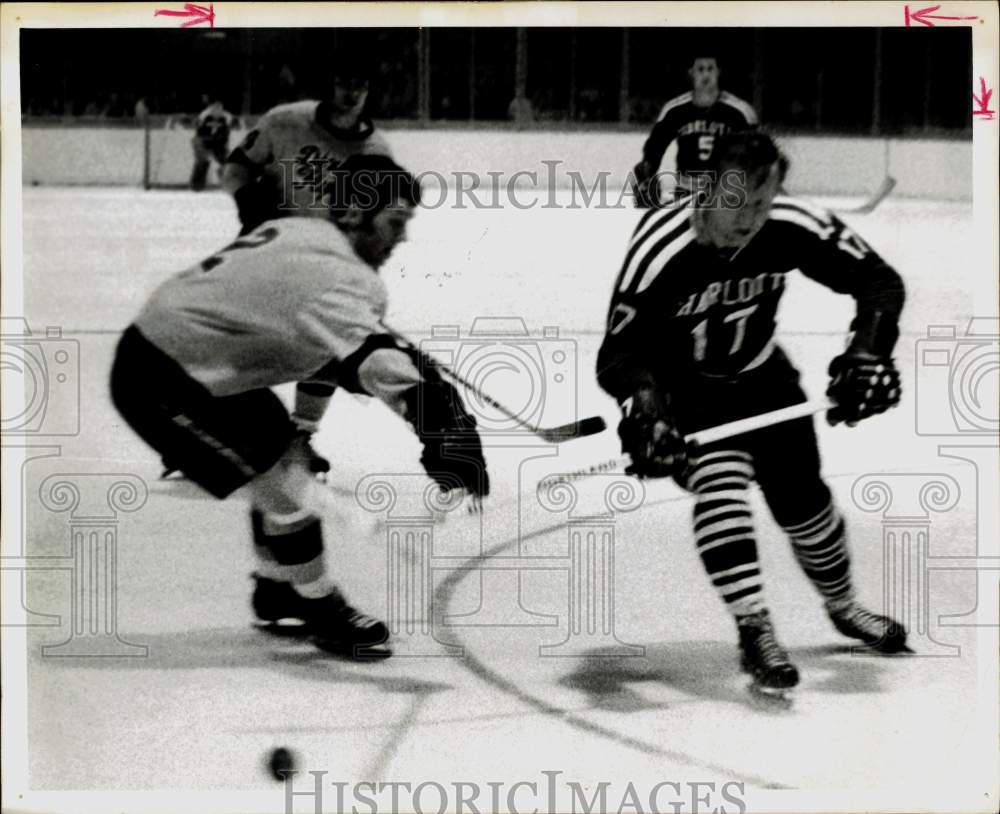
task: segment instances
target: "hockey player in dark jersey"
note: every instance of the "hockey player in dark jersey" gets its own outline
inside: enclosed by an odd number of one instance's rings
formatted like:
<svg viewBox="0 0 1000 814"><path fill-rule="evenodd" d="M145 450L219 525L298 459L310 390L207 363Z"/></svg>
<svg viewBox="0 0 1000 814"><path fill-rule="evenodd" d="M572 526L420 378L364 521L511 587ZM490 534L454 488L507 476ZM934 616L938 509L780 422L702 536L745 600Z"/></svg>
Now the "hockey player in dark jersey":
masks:
<svg viewBox="0 0 1000 814"><path fill-rule="evenodd" d="M866 610L854 597L844 522L823 479L812 419L799 419L688 450L681 439L690 432L806 401L798 374L775 341L775 316L788 274L795 270L858 303L848 348L830 364L828 421L852 424L898 404L901 384L892 357L904 295L901 279L856 233L827 211L777 194L788 164L768 135L750 130L717 137L710 168L718 180L701 195L689 195L644 215L631 239L610 306L607 331L597 361L598 383L623 406L619 430L623 451L632 457L630 472L641 477L673 477L694 495L694 538L705 569L737 625L744 667L763 688L782 690L798 683L798 672L776 640L764 600L748 494L751 482L756 480L773 515L788 536L799 563L824 600L829 617L840 632L888 653L905 649L906 630L893 620Z"/></svg>
<svg viewBox="0 0 1000 814"><path fill-rule="evenodd" d="M423 445L422 465L444 491L459 488L480 498L490 491L477 425L457 392L419 355L398 347L381 322L387 307L387 290L376 272L403 238L420 196L414 178L384 156L356 156L345 161L333 178L327 218L293 218L270 221L213 256L166 281L156 290L119 343L111 377L111 396L120 414L150 447L170 457L187 477L221 500L245 485L251 501L251 526L257 563L253 607L260 622L297 618L320 647L350 656L389 655L386 625L354 610L325 572L322 522L308 504L312 481L304 441L272 387L291 381L337 382L351 392L378 397L411 424Z"/></svg>
<svg viewBox="0 0 1000 814"><path fill-rule="evenodd" d="M697 175L708 167L714 140L719 134L750 128L758 123L757 115L750 104L721 89L719 83L720 70L715 56L701 55L694 59L688 71L692 84L692 90L671 99L664 106L643 148L643 158L634 168L636 205L642 207L659 205L661 180L658 172L668 145L677 140L676 171L670 174L668 186L691 190L697 183Z"/></svg>

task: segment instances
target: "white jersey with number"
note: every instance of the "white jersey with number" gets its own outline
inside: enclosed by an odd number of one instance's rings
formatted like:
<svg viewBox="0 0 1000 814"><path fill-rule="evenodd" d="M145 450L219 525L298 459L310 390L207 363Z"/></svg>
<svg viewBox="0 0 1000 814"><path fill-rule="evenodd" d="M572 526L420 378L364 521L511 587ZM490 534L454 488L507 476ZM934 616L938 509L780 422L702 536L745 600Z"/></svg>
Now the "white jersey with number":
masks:
<svg viewBox="0 0 1000 814"><path fill-rule="evenodd" d="M289 218L268 222L209 258L167 280L154 293L134 323L144 336L177 362L214 395L223 396L281 384L312 379L322 369L335 372L338 363L360 348L368 336L385 332L380 323L387 307L387 289L376 271L362 261L340 229L328 220Z"/></svg>
<svg viewBox="0 0 1000 814"><path fill-rule="evenodd" d="M282 214L305 215L326 215L317 200L321 180L348 157L357 154L373 154L391 156L389 145L368 119L359 119L355 127L347 130L332 129L325 124L329 120L328 102L302 101L278 106L267 112L233 152L229 160L260 168L266 181L273 185L280 197Z"/></svg>

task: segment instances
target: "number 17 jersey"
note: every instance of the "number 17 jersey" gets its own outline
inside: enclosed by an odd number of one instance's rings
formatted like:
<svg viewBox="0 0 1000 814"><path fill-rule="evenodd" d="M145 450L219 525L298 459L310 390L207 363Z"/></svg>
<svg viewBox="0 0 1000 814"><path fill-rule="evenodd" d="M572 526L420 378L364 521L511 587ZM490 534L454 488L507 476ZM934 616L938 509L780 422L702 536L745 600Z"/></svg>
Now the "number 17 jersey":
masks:
<svg viewBox="0 0 1000 814"><path fill-rule="evenodd" d="M605 337L598 356L598 379L605 390L623 401L641 385L653 385L669 391L671 384L693 377L736 378L766 362L774 350L775 318L788 274L797 269L836 292L855 297L859 321L876 312L897 319L902 307L902 284L897 274L844 223L822 208L783 196L776 197L768 221L743 249L724 251L698 242L692 218L696 205L691 195L666 208L652 210L642 217L632 236L613 292Z"/></svg>

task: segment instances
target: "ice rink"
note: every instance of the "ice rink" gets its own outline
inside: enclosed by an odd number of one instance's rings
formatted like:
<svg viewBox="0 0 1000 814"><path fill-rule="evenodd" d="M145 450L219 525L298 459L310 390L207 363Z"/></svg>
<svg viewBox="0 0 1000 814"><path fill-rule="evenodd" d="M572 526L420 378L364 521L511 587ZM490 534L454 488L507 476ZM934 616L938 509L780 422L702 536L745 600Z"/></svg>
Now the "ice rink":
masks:
<svg viewBox="0 0 1000 814"><path fill-rule="evenodd" d="M324 771L324 808L337 807L334 782L495 783L536 782L540 791L558 771L557 809L571 810L574 781L591 797L606 780L607 808L620 811L630 781L648 812L649 790L661 781L676 782L681 790L660 789L659 808L690 799L693 782L742 783L748 806L780 809L782 789L821 791L828 809L930 806L939 796L961 808L997 806L983 796L995 771L995 628L975 628L977 603L997 601L984 591L985 531L995 534L995 504L979 505L992 473L978 472L973 451L938 450L970 443L940 410L947 385L921 355L931 325L953 326L960 338L972 316L990 316L997 305L980 295L994 270L976 265L971 249L972 205L889 199L870 215L843 215L907 280L908 300L896 355L906 391L900 408L853 429L817 424L826 474L849 524L855 577L862 600L878 611L885 601L912 608L913 657L859 656L835 631L760 499L754 498L766 591L779 634L803 674L791 708L752 697L738 668L735 629L704 575L690 533L690 499L672 483L631 484L619 474L581 481L570 502L535 491L540 478L617 456L617 407L597 387L592 373L610 288L638 213L632 209L427 209L413 220L411 236L382 272L390 292L389 323L417 339L452 337L455 363L501 400L549 425L602 414L611 430L555 447L519 432L491 435L487 455L496 489L480 518L456 512L436 524L428 522L416 441L405 425L381 406L338 392L316 444L335 463L331 489L316 489L326 520L330 567L359 607L396 623L399 656L377 664L352 664L252 630L248 603L252 562L245 503L205 499L184 483L158 481L159 463L118 418L107 395L107 375L116 338L160 280L226 245L238 229L234 208L225 194L101 189L24 189L24 315L36 334L54 325L79 345L79 434L39 440L21 470L28 664L28 764L32 789L240 791L211 804L236 810L284 811L285 791L262 770L267 750L284 745L298 753L300 771ZM791 274L778 335L814 398L825 389L827 362L841 349L853 302ZM114 596L97 613L115 634L73 631L71 535L92 527L113 528L117 558ZM489 336L469 334L497 326L526 326L515 354L491 357ZM100 490L71 508L51 484L74 479ZM107 489L119 475L135 487L133 504L114 510ZM75 638L107 651L76 657L41 649ZM379 509L377 479L399 492L391 510ZM919 411L942 426L942 435L917 434ZM549 807L522 787L519 810ZM540 371L530 390L517 359ZM875 481L888 483L894 499L879 503ZM295 810L313 811L313 797L295 798ZM294 789L310 791L313 782L302 774ZM422 807L438 810L433 787Z"/></svg>

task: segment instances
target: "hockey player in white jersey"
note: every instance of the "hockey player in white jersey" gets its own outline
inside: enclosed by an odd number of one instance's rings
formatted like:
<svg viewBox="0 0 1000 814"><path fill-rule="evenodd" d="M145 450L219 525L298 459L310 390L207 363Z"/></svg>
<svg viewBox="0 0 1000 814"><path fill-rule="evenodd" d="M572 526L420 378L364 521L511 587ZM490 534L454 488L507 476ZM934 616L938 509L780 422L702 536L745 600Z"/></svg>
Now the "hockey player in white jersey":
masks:
<svg viewBox="0 0 1000 814"><path fill-rule="evenodd" d="M362 658L389 655L387 626L353 609L325 571L321 519L307 507L305 496L311 479L302 435L271 388L287 382L337 382L349 391L379 397L413 426L423 445L421 463L443 490L459 488L480 497L489 493L489 481L476 424L456 390L411 351L400 348L380 324L387 307L387 291L377 271L404 236L420 194L414 178L385 156L358 156L345 160L328 185L328 217L271 220L199 264L171 278L157 289L119 342L111 376L111 396L120 414L151 448L169 456L186 476L221 500L246 484L251 498L251 525L257 561L253 607L261 622L298 617L320 648ZM310 418L318 422L325 406L317 400Z"/></svg>
<svg viewBox="0 0 1000 814"><path fill-rule="evenodd" d="M391 155L388 145L371 121L363 113L369 92L370 57L360 49L340 48L335 58L331 96L322 101L307 100L281 105L268 111L231 154L223 170L222 185L234 197L242 227L240 234L246 235L264 221L287 216L326 216L326 208L320 200L324 177L350 156L362 154ZM319 428L307 418L313 401L330 402L336 382L301 384L297 389L293 421L311 436ZM307 442L313 472L322 474L330 470L328 461L313 450ZM171 459L164 460L168 472L175 468Z"/></svg>
<svg viewBox="0 0 1000 814"><path fill-rule="evenodd" d="M341 53L335 64L331 95L322 101L306 100L280 105L266 112L230 155L223 171L223 186L235 199L242 228L241 234L246 234L265 220L288 216L325 216L325 210L319 198L324 175L335 168L349 156L360 154L391 155L388 144L363 112L368 97L370 69L364 55Z"/></svg>

